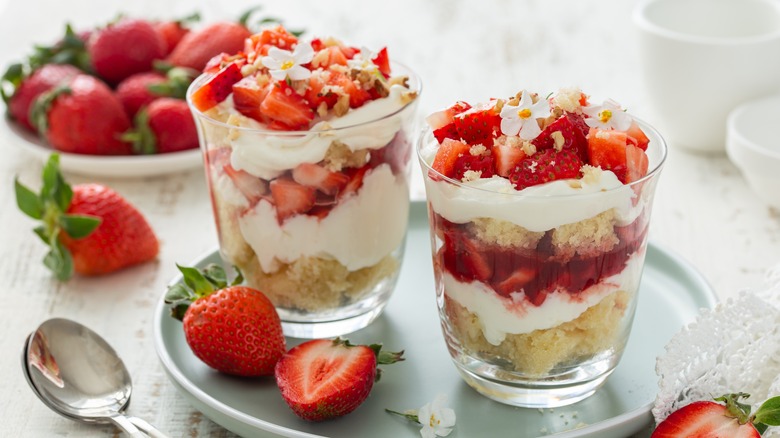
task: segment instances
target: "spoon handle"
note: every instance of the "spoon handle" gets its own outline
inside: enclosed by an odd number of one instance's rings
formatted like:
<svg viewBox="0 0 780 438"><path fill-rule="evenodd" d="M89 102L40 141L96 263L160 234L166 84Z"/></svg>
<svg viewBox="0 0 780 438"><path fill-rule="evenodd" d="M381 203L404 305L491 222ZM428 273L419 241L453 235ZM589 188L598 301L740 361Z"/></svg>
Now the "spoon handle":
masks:
<svg viewBox="0 0 780 438"><path fill-rule="evenodd" d="M145 432L149 437L156 438L170 438L152 425L144 420L137 417L131 416L127 417L129 421L139 429Z"/></svg>
<svg viewBox="0 0 780 438"><path fill-rule="evenodd" d="M143 433L126 417L122 415L115 416L109 417L110 421L133 438L147 438L147 436Z"/></svg>

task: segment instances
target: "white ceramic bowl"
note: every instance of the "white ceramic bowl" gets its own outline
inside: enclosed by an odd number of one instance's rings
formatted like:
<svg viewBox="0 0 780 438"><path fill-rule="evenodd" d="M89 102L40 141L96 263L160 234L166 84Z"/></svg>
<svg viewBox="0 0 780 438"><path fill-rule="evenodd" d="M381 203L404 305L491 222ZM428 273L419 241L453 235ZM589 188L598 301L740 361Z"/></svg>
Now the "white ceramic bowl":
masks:
<svg viewBox="0 0 780 438"><path fill-rule="evenodd" d="M750 101L739 106L730 113L727 124L727 153L732 162L739 168L750 186L763 201L780 210L780 136L778 132L778 122L777 117L780 112L780 95L774 95L760 99Z"/></svg>

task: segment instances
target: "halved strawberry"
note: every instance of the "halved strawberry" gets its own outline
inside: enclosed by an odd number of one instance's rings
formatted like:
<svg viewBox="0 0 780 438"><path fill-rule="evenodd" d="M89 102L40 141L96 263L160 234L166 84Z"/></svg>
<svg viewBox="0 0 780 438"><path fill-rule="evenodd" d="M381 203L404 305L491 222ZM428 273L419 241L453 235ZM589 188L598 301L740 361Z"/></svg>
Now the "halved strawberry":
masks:
<svg viewBox="0 0 780 438"><path fill-rule="evenodd" d="M508 297L513 293L522 291L524 286L536 277L536 271L530 267L520 267L507 277L496 285L495 288L496 292L503 296Z"/></svg>
<svg viewBox="0 0 780 438"><path fill-rule="evenodd" d="M621 182L626 183L627 163L626 151L627 141L627 133L613 130L603 130L591 128L588 137L588 147L590 160L590 164L599 167L604 170L609 170L613 172Z"/></svg>
<svg viewBox="0 0 780 438"><path fill-rule="evenodd" d="M328 195L335 195L345 188L351 177L339 172L333 172L319 165L311 163L302 163L292 170L292 176L293 180L305 186L312 187Z"/></svg>
<svg viewBox="0 0 780 438"><path fill-rule="evenodd" d="M583 163L575 151L571 149L564 149L560 151L553 149L546 149L522 160L519 165L510 171L509 179L514 185L517 190L521 190L527 187L546 183L551 181L563 179L578 178L580 174L580 169Z"/></svg>
<svg viewBox="0 0 780 438"><path fill-rule="evenodd" d="M229 177L235 186L246 198L249 201L250 207L258 203L268 192L268 186L266 181L250 174L246 171L234 169L230 164L226 164L223 168L228 177Z"/></svg>
<svg viewBox="0 0 780 438"><path fill-rule="evenodd" d="M281 223L290 217L308 212L314 206L316 198L316 189L304 186L292 180L285 177L280 177L270 182L270 189L272 198L276 207L278 221Z"/></svg>
<svg viewBox="0 0 780 438"><path fill-rule="evenodd" d="M343 339L317 339L305 342L291 349L278 362L275 369L276 381L284 400L297 416L310 421L321 421L345 415L355 410L368 396L375 382L380 379L381 373L377 366L403 361L403 352L387 352L381 350L381 345L354 345Z"/></svg>
<svg viewBox="0 0 780 438"><path fill-rule="evenodd" d="M260 106L260 111L262 115L281 123L289 129L294 129L307 128L309 124L314 118L314 112L308 107L304 98L300 95L289 85L283 81L273 84Z"/></svg>
<svg viewBox="0 0 780 438"><path fill-rule="evenodd" d="M626 179L625 183L630 183L640 179L646 175L649 167L649 161L647 156L641 148L632 144L628 144L626 147Z"/></svg>
<svg viewBox="0 0 780 438"><path fill-rule="evenodd" d="M559 132L562 138L561 148L575 150L580 158L584 162L588 162L588 145L587 136L589 129L582 116L576 114L566 113L549 125L534 139L530 142L539 150L552 148L556 145L555 132Z"/></svg>
<svg viewBox="0 0 780 438"><path fill-rule="evenodd" d="M471 146L461 141L446 138L442 143L438 150L431 167L443 175L451 178L455 178L456 163L459 157L470 154L469 150Z"/></svg>
<svg viewBox="0 0 780 438"><path fill-rule="evenodd" d="M194 106L201 111L205 111L224 101L232 91L232 86L243 78L240 68L236 63L232 63L223 68L204 84L193 92L191 96L191 100Z"/></svg>
<svg viewBox="0 0 780 438"><path fill-rule="evenodd" d="M492 149L492 153L494 157L495 167L495 173L503 177L508 177L511 171L516 168L519 164L526 156L525 152L519 147L506 144L495 144Z"/></svg>
<svg viewBox="0 0 780 438"><path fill-rule="evenodd" d="M492 154L488 153L477 155L473 155L470 153L460 155L455 162L454 179L462 180L468 170L469 171L480 172L480 178L491 178L494 174L494 159Z"/></svg>
<svg viewBox="0 0 780 438"><path fill-rule="evenodd" d="M389 78L391 74L391 70L387 48L383 47L376 55L371 61L376 65L377 65L378 69L382 74L385 78Z"/></svg>
<svg viewBox="0 0 780 438"><path fill-rule="evenodd" d="M445 127L453 123L454 116L470 109L471 107L469 104L463 101L459 101L445 109L437 111L427 116L425 119L428 124L434 131ZM460 138L452 138L456 140ZM441 142L440 138L438 142Z"/></svg>
<svg viewBox="0 0 780 438"><path fill-rule="evenodd" d="M269 92L272 85L268 84L262 87L258 84L256 78L252 76L248 76L239 81L232 86L233 94L233 100L235 109L242 114L248 117L261 122L267 122L267 118L260 112L260 107L263 101Z"/></svg>
<svg viewBox="0 0 780 438"><path fill-rule="evenodd" d="M500 131L501 118L499 114L495 109L496 101L480 104L464 112L458 114L453 117L454 124L461 139L472 145L481 143L487 146L492 146L495 133Z"/></svg>
<svg viewBox="0 0 780 438"><path fill-rule="evenodd" d="M646 151L649 143L649 139L640 127L636 121L633 121L627 132L629 142L633 143L641 149Z"/></svg>

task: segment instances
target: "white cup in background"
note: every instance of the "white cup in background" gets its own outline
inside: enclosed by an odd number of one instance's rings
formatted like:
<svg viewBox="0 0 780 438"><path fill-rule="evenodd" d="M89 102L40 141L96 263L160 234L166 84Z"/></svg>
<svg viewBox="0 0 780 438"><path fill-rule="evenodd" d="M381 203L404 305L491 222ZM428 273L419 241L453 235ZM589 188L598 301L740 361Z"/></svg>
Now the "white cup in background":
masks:
<svg viewBox="0 0 780 438"><path fill-rule="evenodd" d="M780 90L780 0L641 0L635 10L633 20L639 31L640 57L649 98L658 116L658 127L672 146L701 152L720 153L725 152L726 119L729 112L742 102Z"/></svg>

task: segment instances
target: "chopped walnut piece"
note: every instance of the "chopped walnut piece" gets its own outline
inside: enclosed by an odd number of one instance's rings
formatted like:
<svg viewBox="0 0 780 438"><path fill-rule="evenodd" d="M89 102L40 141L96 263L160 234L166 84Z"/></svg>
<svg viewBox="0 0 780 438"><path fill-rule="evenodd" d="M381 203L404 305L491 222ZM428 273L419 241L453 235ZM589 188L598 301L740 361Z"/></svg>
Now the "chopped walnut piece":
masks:
<svg viewBox="0 0 780 438"><path fill-rule="evenodd" d="M565 139L561 131L555 131L549 136L553 139L554 143L554 147L556 151L560 152L562 149L565 142Z"/></svg>
<svg viewBox="0 0 780 438"><path fill-rule="evenodd" d="M393 76L395 77L391 77L388 81L388 85L389 87L393 85L401 85L407 88L408 88L408 79L410 79L406 76Z"/></svg>
<svg viewBox="0 0 780 438"><path fill-rule="evenodd" d="M417 96L417 92L412 91L408 91L401 94L400 99L401 103L406 104L412 102Z"/></svg>
<svg viewBox="0 0 780 438"><path fill-rule="evenodd" d="M350 108L350 99L349 94L340 93L337 101L333 108L334 115L338 117L342 116L348 112Z"/></svg>

